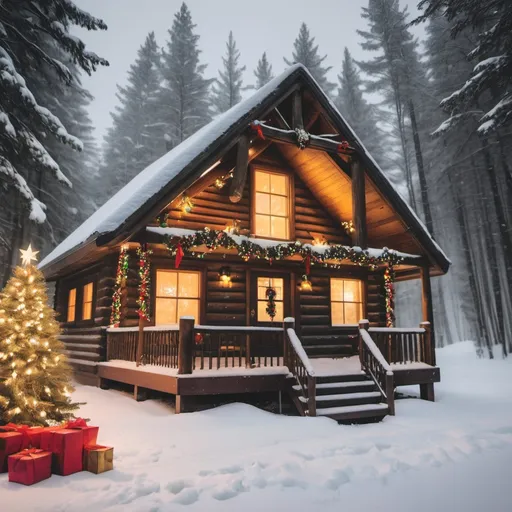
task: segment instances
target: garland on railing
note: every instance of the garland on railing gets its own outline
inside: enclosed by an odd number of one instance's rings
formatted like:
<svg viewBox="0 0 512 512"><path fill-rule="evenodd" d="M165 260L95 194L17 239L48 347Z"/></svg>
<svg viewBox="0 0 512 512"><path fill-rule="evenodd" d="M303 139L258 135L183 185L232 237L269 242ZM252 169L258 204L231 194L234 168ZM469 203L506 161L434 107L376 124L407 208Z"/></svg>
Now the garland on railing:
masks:
<svg viewBox="0 0 512 512"><path fill-rule="evenodd" d="M384 275L385 299L386 301L386 327L393 327L395 322L394 303L394 287L395 273L393 268L394 267L390 266L385 269Z"/></svg>
<svg viewBox="0 0 512 512"><path fill-rule="evenodd" d="M356 247L349 247L341 245L333 245L318 253L311 245L304 245L299 241L279 244L274 246L263 247L243 237L237 237L240 241L236 240L226 232L214 230L207 227L190 235L180 236L165 236L164 242L171 255L180 259L184 253L188 253L199 258L203 258L205 253L195 253L192 248L204 245L211 251L220 248L236 250L238 255L245 261L252 259L262 259L270 261L280 260L291 256L300 255L307 264L313 263L322 265L326 267L338 268L341 266L330 262L327 260L348 260L360 266L367 266L374 270L381 264L385 263L392 266L401 262L403 258L394 252L384 248L379 256L370 256L369 251ZM180 239L173 242L176 238Z"/></svg>
<svg viewBox="0 0 512 512"><path fill-rule="evenodd" d="M110 323L111 327L118 327L121 319L122 291L127 277L129 261L128 248L124 246L122 246L120 251L116 273L116 277L112 301Z"/></svg>
<svg viewBox="0 0 512 512"><path fill-rule="evenodd" d="M150 256L153 252L145 246L137 248L137 255L139 259L138 266L139 264L139 278L140 280L138 290L138 297L137 301L139 318L148 321L150 320L149 315L150 287Z"/></svg>

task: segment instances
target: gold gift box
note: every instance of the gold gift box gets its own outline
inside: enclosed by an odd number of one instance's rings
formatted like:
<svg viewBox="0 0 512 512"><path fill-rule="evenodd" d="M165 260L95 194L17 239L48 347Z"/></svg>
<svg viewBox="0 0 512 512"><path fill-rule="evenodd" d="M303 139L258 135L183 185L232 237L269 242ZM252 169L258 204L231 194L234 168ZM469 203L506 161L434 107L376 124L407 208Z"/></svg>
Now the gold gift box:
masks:
<svg viewBox="0 0 512 512"><path fill-rule="evenodd" d="M113 470L113 447L99 446L84 447L83 460L83 470L98 474Z"/></svg>

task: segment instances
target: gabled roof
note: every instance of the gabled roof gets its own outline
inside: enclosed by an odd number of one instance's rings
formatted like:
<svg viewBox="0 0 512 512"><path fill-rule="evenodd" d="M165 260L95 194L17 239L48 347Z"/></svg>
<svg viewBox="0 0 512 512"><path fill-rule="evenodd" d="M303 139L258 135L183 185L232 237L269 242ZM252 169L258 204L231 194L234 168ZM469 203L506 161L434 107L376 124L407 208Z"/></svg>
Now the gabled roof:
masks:
<svg viewBox="0 0 512 512"><path fill-rule="evenodd" d="M152 212L167 197L185 183L198 177L234 145L238 136L245 130L250 122L257 119L280 101L284 94L297 82L305 83L341 130L343 134L357 149L370 176L385 196L389 198L435 262L445 272L451 263L414 212L396 191L333 104L321 89L305 67L298 64L291 67L249 97L218 117L138 174L42 260L39 266L49 277L53 275L57 265L68 256L78 251L83 252L133 234L136 224Z"/></svg>

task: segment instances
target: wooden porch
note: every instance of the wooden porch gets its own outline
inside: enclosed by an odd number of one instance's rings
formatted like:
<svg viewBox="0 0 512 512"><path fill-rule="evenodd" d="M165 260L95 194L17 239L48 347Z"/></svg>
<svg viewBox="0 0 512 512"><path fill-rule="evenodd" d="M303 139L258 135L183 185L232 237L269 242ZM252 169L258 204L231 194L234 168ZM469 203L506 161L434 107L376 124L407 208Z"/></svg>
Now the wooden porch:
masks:
<svg viewBox="0 0 512 512"><path fill-rule="evenodd" d="M181 318L179 327L138 329L122 328L109 329L107 333L107 362L98 363L98 374L102 387L108 387L110 381L133 385L135 399L143 399L145 390L153 390L176 395L176 413L184 411L184 397L191 396L268 392L288 393L302 416L327 416L340 421L377 420L388 414L394 415L395 388L404 385L419 385L422 399L434 401L434 383L440 381L440 370L435 364L435 355L431 340L429 322L423 322L419 328L404 329L392 328L368 328L368 321L361 321L353 355L348 357L310 358L295 331L293 318L287 318L280 327L231 327L194 325L194 318Z"/></svg>

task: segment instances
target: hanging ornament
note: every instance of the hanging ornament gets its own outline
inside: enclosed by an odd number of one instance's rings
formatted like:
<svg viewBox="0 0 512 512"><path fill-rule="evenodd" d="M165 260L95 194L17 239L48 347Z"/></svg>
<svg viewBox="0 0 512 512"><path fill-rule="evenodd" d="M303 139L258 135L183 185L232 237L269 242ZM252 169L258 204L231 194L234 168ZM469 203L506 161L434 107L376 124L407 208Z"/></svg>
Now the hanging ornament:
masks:
<svg viewBox="0 0 512 512"><path fill-rule="evenodd" d="M178 243L176 252L175 261L175 268L178 269L184 256L184 252L181 243Z"/></svg>
<svg viewBox="0 0 512 512"><path fill-rule="evenodd" d="M127 246L122 246L119 255L116 276L112 301L110 323L111 327L119 327L121 318L122 296L122 292L127 276L129 263L128 248Z"/></svg>
<svg viewBox="0 0 512 512"><path fill-rule="evenodd" d="M349 154L353 149L348 142L349 141L343 141L338 145L337 150L338 152L344 154Z"/></svg>
<svg viewBox="0 0 512 512"><path fill-rule="evenodd" d="M137 255L139 259L138 266L139 264L139 278L138 297L137 301L138 307L138 314L141 319L148 321L150 320L149 313L150 289L150 256L153 252L145 245L137 248Z"/></svg>
<svg viewBox="0 0 512 512"><path fill-rule="evenodd" d="M224 231L225 232L232 235L240 235L240 221L237 219L233 219L230 225L226 226L226 227Z"/></svg>
<svg viewBox="0 0 512 512"><path fill-rule="evenodd" d="M395 322L394 303L394 287L395 273L393 268L394 267L390 266L385 269L384 275L385 299L386 309L386 327L393 327Z"/></svg>
<svg viewBox="0 0 512 512"><path fill-rule="evenodd" d="M251 123L250 128L251 126L251 128L261 140L265 140L265 137L263 133L262 128L260 123L255 121L256 122Z"/></svg>
<svg viewBox="0 0 512 512"><path fill-rule="evenodd" d="M275 299L277 294L275 289L269 286L266 290L265 295L267 299L266 312L269 316L271 319L271 321L273 321L276 315L276 306Z"/></svg>
<svg viewBox="0 0 512 512"><path fill-rule="evenodd" d="M310 141L310 136L308 132L302 128L295 128L295 132L297 140L298 147L302 150L306 148Z"/></svg>
<svg viewBox="0 0 512 512"><path fill-rule="evenodd" d="M302 277L302 280L300 284L300 290L303 291L312 291L312 284L310 280L308 279L308 275L304 274Z"/></svg>

